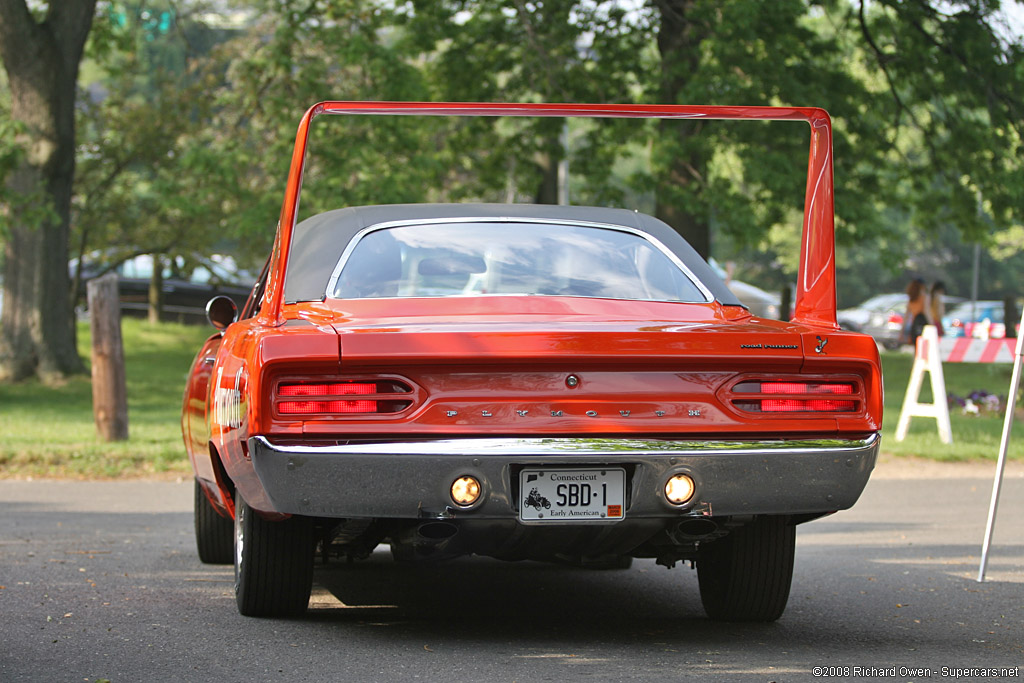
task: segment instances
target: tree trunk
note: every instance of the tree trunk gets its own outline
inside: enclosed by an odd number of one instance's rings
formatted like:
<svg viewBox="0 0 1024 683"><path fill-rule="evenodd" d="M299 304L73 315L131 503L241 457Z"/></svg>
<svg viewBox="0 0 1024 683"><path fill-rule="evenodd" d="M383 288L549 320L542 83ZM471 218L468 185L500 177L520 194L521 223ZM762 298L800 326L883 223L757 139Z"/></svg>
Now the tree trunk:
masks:
<svg viewBox="0 0 1024 683"><path fill-rule="evenodd" d="M535 161L541 176L534 197L534 204L543 204L554 205L559 203L558 165L567 156L568 151L562 141L562 131L566 119L546 119L539 122L538 131L542 137L543 143L541 150L535 155Z"/></svg>
<svg viewBox="0 0 1024 683"><path fill-rule="evenodd" d="M541 173L541 179L534 197L534 204L541 204L554 205L558 203L558 160L552 158L550 154L538 155L537 163Z"/></svg>
<svg viewBox="0 0 1024 683"><path fill-rule="evenodd" d="M25 152L22 163L5 182L18 199L10 204L9 238L4 247L4 305L0 327L0 379L16 380L35 375L47 380L85 371L76 349L68 267L68 242L72 185L75 157L74 103L79 64L97 0L64 0L48 3L45 17L40 23L32 15L23 0L0 0L0 50L12 97L12 118L24 127L18 140Z"/></svg>
<svg viewBox="0 0 1024 683"><path fill-rule="evenodd" d="M703 122L663 120L658 123L658 135L654 151L656 169L656 216L675 229L706 259L710 255L710 233L707 217L699 211L697 201L706 178L708 152L698 143ZM694 7L699 0L653 0L661 18L657 39L660 56L659 102L665 104L693 104L680 101L693 73L697 72L700 56L700 44L707 34L707 27L693 19Z"/></svg>
<svg viewBox="0 0 1024 683"><path fill-rule="evenodd" d="M163 270L164 264L163 257L157 254L153 254L153 268L149 284L148 299L148 322L151 324L157 324L161 320L163 309Z"/></svg>

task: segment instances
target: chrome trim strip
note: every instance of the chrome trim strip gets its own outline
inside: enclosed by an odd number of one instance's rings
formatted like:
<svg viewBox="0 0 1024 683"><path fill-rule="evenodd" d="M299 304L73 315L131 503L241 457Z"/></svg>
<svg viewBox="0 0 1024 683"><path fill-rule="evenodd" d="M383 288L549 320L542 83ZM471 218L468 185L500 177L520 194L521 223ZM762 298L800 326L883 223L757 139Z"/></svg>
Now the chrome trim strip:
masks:
<svg viewBox="0 0 1024 683"><path fill-rule="evenodd" d="M820 439L796 440L728 441L650 440L576 437L540 438L477 438L398 442L374 442L340 445L283 445L273 444L263 436L251 437L266 448L284 454L379 455L413 456L447 455L454 456L592 456L596 454L623 456L675 455L686 454L702 455L731 454L802 454L858 452L875 447L881 437L876 433L862 439Z"/></svg>
<svg viewBox="0 0 1024 683"><path fill-rule="evenodd" d="M627 226L579 220L516 217L508 216L494 217L461 217L399 220L380 223L364 228L354 235L345 249L328 282L325 294L328 298L334 298L331 294L335 289L342 270L357 245L367 234L388 228L453 223L521 223L563 225L613 230L630 234L640 237L653 245L678 267L705 297L705 302L680 302L684 303L711 303L716 299L710 291L678 257L659 240L647 232ZM408 297L374 297L378 298L410 298Z"/></svg>

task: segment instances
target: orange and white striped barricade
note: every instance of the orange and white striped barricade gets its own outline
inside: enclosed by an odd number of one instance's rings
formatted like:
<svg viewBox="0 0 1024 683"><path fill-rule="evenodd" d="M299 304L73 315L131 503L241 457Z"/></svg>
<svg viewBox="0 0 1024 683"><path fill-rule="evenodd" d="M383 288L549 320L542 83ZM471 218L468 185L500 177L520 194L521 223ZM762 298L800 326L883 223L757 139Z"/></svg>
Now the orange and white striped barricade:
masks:
<svg viewBox="0 0 1024 683"><path fill-rule="evenodd" d="M897 442L904 440L912 417L931 417L936 419L940 438L943 443L951 444L952 440L942 363L1014 363L1016 339L982 339L966 337L953 338L949 337L938 338L936 327L926 326L922 334L918 337L913 368L898 423L895 437ZM930 373L933 398L933 403L920 403L918 399L925 372Z"/></svg>
<svg viewBox="0 0 1024 683"><path fill-rule="evenodd" d="M945 337L939 340L939 347L940 357L943 362L1008 363L1014 363L1015 344L1017 340L1010 338L995 339L951 338Z"/></svg>

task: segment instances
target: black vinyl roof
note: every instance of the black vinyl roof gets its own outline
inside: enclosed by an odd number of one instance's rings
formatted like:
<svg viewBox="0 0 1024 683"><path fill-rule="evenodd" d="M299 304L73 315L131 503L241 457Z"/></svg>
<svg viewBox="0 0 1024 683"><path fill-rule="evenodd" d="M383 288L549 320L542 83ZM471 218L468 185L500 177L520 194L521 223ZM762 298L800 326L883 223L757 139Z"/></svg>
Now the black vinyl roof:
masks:
<svg viewBox="0 0 1024 683"><path fill-rule="evenodd" d="M294 229L284 290L284 300L289 303L324 299L327 285L335 267L352 239L362 230L379 224L400 221L431 220L451 218L509 219L575 221L623 226L651 235L675 254L722 304L740 306L740 302L695 250L674 230L662 221L642 213L623 209L576 206L525 204L461 204L415 204L367 206L337 209L313 216L297 224Z"/></svg>

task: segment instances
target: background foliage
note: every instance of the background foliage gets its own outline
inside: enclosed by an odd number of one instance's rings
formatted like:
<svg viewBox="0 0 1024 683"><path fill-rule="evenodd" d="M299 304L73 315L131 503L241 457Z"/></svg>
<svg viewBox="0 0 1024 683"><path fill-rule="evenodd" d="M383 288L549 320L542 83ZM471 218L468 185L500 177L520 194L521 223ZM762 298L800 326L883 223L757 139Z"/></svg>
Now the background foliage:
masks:
<svg viewBox="0 0 1024 683"><path fill-rule="evenodd" d="M78 158L71 251L112 264L143 252L193 263L213 252L235 252L254 270L270 248L296 124L305 106L322 99L639 102L684 102L823 106L834 115L841 305L850 305L878 291L901 290L907 278L945 279L950 294L968 295L973 244L982 245L982 297L1019 293L1016 275L1024 264L1022 129L1024 102L1021 28L1007 28L998 0L927 2L920 0L666 0L602 2L595 0L110 0L99 3L80 82ZM797 125L708 123L686 130L616 121L572 124L568 131L572 202L618 205L654 213L671 203L710 235L710 253L720 261L736 261L737 276L775 290L795 277L808 133ZM554 201L556 166L565 154L562 121L347 118L316 121L302 215L341 205L425 201ZM20 153L8 128L9 94L0 79L0 175L14 166ZM685 26L686 44L670 42L669 26Z"/></svg>

